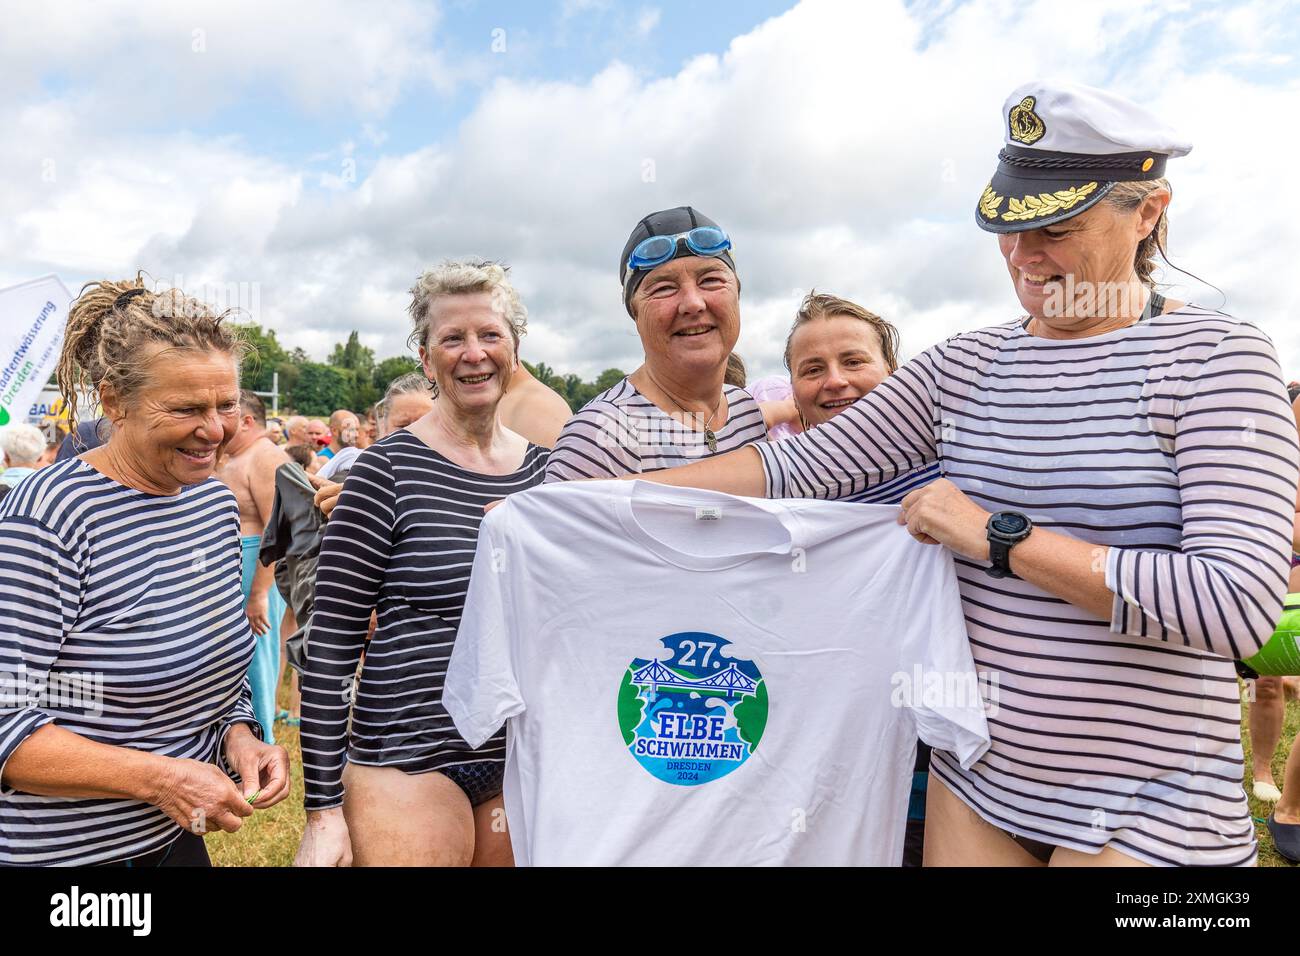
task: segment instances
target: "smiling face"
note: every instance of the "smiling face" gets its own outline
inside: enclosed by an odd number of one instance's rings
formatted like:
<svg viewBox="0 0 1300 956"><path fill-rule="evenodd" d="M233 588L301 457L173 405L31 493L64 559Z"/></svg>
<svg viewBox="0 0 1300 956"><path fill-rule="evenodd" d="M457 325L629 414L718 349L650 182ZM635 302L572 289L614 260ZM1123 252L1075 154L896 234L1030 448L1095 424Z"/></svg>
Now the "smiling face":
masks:
<svg viewBox="0 0 1300 956"><path fill-rule="evenodd" d="M517 362L514 340L508 322L494 306L491 292L442 296L432 303L424 342L419 351L421 363L427 376L435 381L439 390L439 403L446 399L453 408L469 413L495 408L506 392Z"/></svg>
<svg viewBox="0 0 1300 956"><path fill-rule="evenodd" d="M829 420L880 384L891 372L882 352L880 339L869 323L851 316L833 315L804 322L796 328L790 340L791 380L796 404L809 428L813 428Z"/></svg>
<svg viewBox="0 0 1300 956"><path fill-rule="evenodd" d="M689 256L673 260L656 268L644 279L631 300L638 330L648 362L656 370L673 369L676 376L715 373L723 368L739 337L739 288L735 275L721 259Z"/></svg>
<svg viewBox="0 0 1300 956"><path fill-rule="evenodd" d="M130 396L118 397L109 392L102 396L105 411L116 427L111 440L115 453L131 463L132 469L162 493L175 494L184 486L198 484L212 475L219 452L234 437L241 423L237 357L223 352L209 353L158 349L149 363L146 384Z"/></svg>
<svg viewBox="0 0 1300 956"><path fill-rule="evenodd" d="M1096 324L1099 317L1109 316L1123 289L1137 290L1134 261L1138 243L1150 232L1169 199L1168 190L1156 190L1136 209L1124 210L1105 200L1077 215L1055 224L1038 229L999 235L998 241L1019 300L1029 315L1054 329L1073 332Z"/></svg>

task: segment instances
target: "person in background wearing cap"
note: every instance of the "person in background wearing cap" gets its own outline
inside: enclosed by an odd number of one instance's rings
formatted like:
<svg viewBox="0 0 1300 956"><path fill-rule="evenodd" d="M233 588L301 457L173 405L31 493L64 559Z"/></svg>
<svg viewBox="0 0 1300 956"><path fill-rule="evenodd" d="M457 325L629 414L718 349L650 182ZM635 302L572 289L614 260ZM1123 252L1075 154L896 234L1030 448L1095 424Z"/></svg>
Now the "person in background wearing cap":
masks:
<svg viewBox="0 0 1300 956"><path fill-rule="evenodd" d="M635 226L619 258L624 304L640 336L646 360L635 372L596 397L567 422L548 462L546 481L618 477L678 466L766 439L766 429L759 405L743 389L724 385L728 358L740 334L739 283L731 253L731 240L716 223L689 206L649 214Z"/></svg>
<svg viewBox="0 0 1300 956"><path fill-rule="evenodd" d="M1152 278L1154 255L1163 251L1170 187L1163 177L1166 160L1190 149L1147 110L1106 92L1074 85L1032 83L1013 92L1002 113L1006 143L997 172L977 203L977 224L996 235L1024 317L955 336L923 352L835 418L801 435L644 477L652 481L754 496L848 497L937 459L945 477L905 496L899 520L918 541L948 546L954 557L974 658L996 695L989 700L992 748L968 769L935 750L926 804L925 865L1254 865L1257 845L1241 781L1240 703L1232 659L1250 656L1270 637L1282 610L1297 489L1297 440L1273 344L1249 322L1158 296Z"/></svg>

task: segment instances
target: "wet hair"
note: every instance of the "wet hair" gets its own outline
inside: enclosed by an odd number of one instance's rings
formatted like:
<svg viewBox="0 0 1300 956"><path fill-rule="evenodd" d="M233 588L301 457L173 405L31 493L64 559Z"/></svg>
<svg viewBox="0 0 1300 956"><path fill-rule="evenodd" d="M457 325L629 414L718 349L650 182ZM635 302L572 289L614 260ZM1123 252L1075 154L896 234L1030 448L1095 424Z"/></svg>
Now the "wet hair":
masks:
<svg viewBox="0 0 1300 956"><path fill-rule="evenodd" d="M1161 213L1150 233L1138 244L1134 259L1134 269L1140 282L1152 290L1157 287L1153 275L1157 265L1157 257L1172 269L1182 273L1216 291L1226 301L1226 296L1220 288L1191 272L1173 264L1167 253L1168 220L1166 207ZM1168 179L1162 178L1149 181L1117 182L1102 200L1121 212L1132 212L1152 193L1159 188L1171 190Z"/></svg>
<svg viewBox="0 0 1300 956"><path fill-rule="evenodd" d="M724 384L742 388L746 387L747 377L747 370L742 358L737 353L733 352L728 355L724 377Z"/></svg>
<svg viewBox="0 0 1300 956"><path fill-rule="evenodd" d="M204 354L218 352L230 355L238 364L249 350L241 334L228 320L232 312L215 313L210 307L175 288L156 293L145 286L141 273L136 278L117 281L105 280L87 283L71 305L56 373L57 382L68 409L70 434L76 435L78 395L84 392L100 399L107 388L119 401L128 402L147 383L151 363L158 353L147 348L152 344L162 345L164 351L184 351Z"/></svg>
<svg viewBox="0 0 1300 956"><path fill-rule="evenodd" d="M407 310L414 326L408 338L408 347L427 346L433 307L437 299L447 296L490 293L494 310L507 322L517 354L521 336L526 333L527 311L508 277L509 267L497 262L482 260L445 260L437 266L422 273L409 291L413 298Z"/></svg>
<svg viewBox="0 0 1300 956"><path fill-rule="evenodd" d="M891 323L852 301L813 290L801 302L786 342L783 360L787 370L791 371L791 348L795 332L803 325L813 320L844 316L858 319L868 324L875 331L880 343L882 356L891 374L898 369L898 354L900 338L897 328Z"/></svg>
<svg viewBox="0 0 1300 956"><path fill-rule="evenodd" d="M1157 264L1157 256L1168 264L1166 249L1168 226L1167 209L1162 210L1152 230L1138 245L1135 255L1134 268L1139 280L1149 288L1154 288L1153 274ZM1124 212L1133 211L1149 196L1158 189L1170 190L1169 180L1163 178L1147 181L1128 181L1115 183L1103 201Z"/></svg>
<svg viewBox="0 0 1300 956"><path fill-rule="evenodd" d="M267 424L265 404L260 397L250 390L241 389L240 393L241 415L251 414L259 425L265 428Z"/></svg>

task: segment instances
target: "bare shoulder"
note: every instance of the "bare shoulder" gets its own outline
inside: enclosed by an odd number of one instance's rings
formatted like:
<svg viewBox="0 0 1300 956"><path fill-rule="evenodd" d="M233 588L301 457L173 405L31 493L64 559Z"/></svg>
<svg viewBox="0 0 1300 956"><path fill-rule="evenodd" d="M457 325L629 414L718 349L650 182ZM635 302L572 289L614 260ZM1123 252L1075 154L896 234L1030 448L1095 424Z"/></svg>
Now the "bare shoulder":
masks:
<svg viewBox="0 0 1300 956"><path fill-rule="evenodd" d="M540 399L543 395L547 401L556 407L568 408L568 402L552 388L535 379L531 379L527 384L533 395L537 396Z"/></svg>
<svg viewBox="0 0 1300 956"><path fill-rule="evenodd" d="M266 438L258 442L254 448L254 456L251 463L251 468L260 473L272 473L283 464L287 463L291 460L284 450Z"/></svg>
<svg viewBox="0 0 1300 956"><path fill-rule="evenodd" d="M501 403L500 412L503 425L534 443L547 448L553 448L563 428L572 415L568 402L552 389L538 381L530 379L517 390L512 390Z"/></svg>

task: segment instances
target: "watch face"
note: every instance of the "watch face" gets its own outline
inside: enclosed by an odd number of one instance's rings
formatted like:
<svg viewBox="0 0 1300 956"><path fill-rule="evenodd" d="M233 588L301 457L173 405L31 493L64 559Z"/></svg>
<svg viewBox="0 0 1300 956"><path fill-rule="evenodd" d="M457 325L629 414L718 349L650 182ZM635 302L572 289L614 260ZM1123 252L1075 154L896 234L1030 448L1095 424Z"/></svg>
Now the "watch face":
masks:
<svg viewBox="0 0 1300 956"><path fill-rule="evenodd" d="M1017 535L1025 531L1030 524L1025 516L1014 512L1001 512L992 517L992 529L1000 534L1012 536Z"/></svg>

